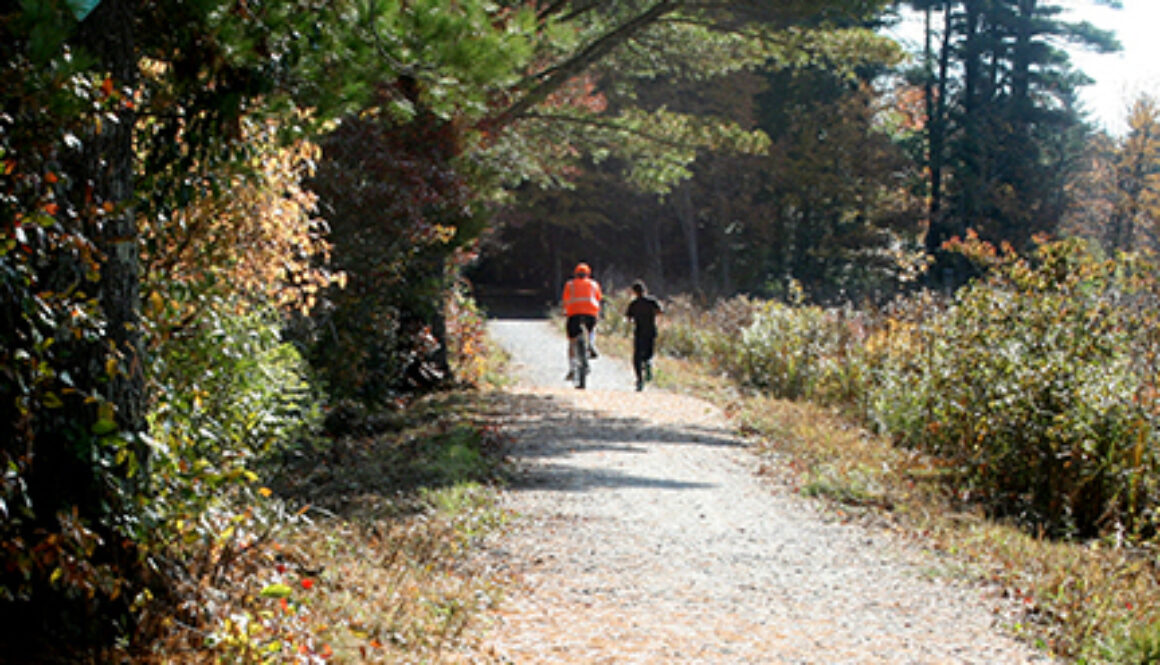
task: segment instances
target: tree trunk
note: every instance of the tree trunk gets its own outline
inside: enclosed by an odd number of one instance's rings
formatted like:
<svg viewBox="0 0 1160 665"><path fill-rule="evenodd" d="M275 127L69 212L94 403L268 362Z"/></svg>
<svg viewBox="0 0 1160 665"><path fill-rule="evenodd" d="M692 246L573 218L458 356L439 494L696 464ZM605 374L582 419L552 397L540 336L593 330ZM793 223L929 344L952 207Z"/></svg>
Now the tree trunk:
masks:
<svg viewBox="0 0 1160 665"><path fill-rule="evenodd" d="M726 296L731 295L734 289L732 274L733 253L730 228L728 224L723 227L720 233L721 245L718 251L721 258L721 272L720 281L721 295Z"/></svg>
<svg viewBox="0 0 1160 665"><path fill-rule="evenodd" d="M647 243L649 258L649 281L654 282L657 287L662 287L664 283L663 249L662 234L662 222L660 216L654 216L651 222L649 230L649 237Z"/></svg>
<svg viewBox="0 0 1160 665"><path fill-rule="evenodd" d="M93 235L104 256L100 269L99 300L107 320L110 351L118 357L117 369L107 385L106 396L115 408L117 423L121 431L131 435L143 433L146 427L145 410L144 352L140 315L138 236L134 211L133 136L135 114L129 102L138 80L134 30L133 3L128 0L102 0L81 25L79 35L82 43L99 59L109 78L112 88L115 122L106 113L96 117L84 145L84 170L88 177L80 208L91 215L99 215L92 222ZM141 443L137 448L138 462L147 464L148 447ZM134 474L139 479L147 478L148 473Z"/></svg>
<svg viewBox="0 0 1160 665"><path fill-rule="evenodd" d="M982 194L981 123L981 96L983 80L982 44L983 38L979 31L982 13L980 0L967 0L964 25L964 77L963 88L964 134L960 150L961 172L958 178L961 182L960 191L960 212L964 229L973 227L978 221Z"/></svg>
<svg viewBox="0 0 1160 665"><path fill-rule="evenodd" d="M944 9L943 33L939 50L937 74L934 70L932 11L928 6L926 11L925 40L925 55L927 71L924 84L924 92L927 120L926 126L929 172L928 230L925 240L927 254L935 255L951 234L946 230L942 207L943 197L943 175L947 129L946 116L947 102L946 98L951 47L951 11L949 7Z"/></svg>
<svg viewBox="0 0 1160 665"><path fill-rule="evenodd" d="M551 257L553 281L551 286L553 298L557 298L561 295L565 281L566 281L562 257L560 250L560 229L553 225L547 227L549 250L549 256Z"/></svg>
<svg viewBox="0 0 1160 665"><path fill-rule="evenodd" d="M701 290L699 267L699 251L696 216L691 197L691 185L687 182L679 187L673 202L676 215L685 234L689 263L689 275L693 292L699 294Z"/></svg>
<svg viewBox="0 0 1160 665"><path fill-rule="evenodd" d="M1029 97L1030 85L1030 72L1032 56L1032 27L1036 5L1036 0L1019 0L1019 15L1016 20L1016 38L1013 55L1011 94L1017 120L1024 121L1027 117L1031 104Z"/></svg>

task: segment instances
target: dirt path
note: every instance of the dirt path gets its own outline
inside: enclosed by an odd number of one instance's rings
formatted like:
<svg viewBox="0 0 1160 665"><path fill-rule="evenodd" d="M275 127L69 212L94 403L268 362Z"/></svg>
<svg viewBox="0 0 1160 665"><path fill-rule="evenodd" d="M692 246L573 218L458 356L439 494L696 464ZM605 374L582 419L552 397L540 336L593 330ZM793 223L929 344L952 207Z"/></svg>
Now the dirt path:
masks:
<svg viewBox="0 0 1160 665"><path fill-rule="evenodd" d="M604 357L595 362L591 390L579 391L565 385L564 341L543 321L495 321L491 334L512 353L519 384L508 391L520 478L503 499L520 517L512 529L488 544L487 560L514 573L519 584L498 609L484 652L473 663L1044 663L1050 660L1004 635L997 625L999 600L982 590L949 584L928 574L940 561L892 539L888 533L828 521L814 504L752 475L757 463L714 406L693 398L657 391L634 392L628 365Z"/></svg>

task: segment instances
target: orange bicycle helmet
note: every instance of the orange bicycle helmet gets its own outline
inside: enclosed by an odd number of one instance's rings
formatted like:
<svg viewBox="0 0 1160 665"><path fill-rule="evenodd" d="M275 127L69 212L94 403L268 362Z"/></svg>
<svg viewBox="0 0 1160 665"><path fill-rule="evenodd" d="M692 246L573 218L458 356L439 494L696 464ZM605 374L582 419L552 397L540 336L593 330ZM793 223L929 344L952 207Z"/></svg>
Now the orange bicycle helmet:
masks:
<svg viewBox="0 0 1160 665"><path fill-rule="evenodd" d="M574 272L575 275L582 275L587 276L591 274L591 270L587 263L581 262L575 267Z"/></svg>

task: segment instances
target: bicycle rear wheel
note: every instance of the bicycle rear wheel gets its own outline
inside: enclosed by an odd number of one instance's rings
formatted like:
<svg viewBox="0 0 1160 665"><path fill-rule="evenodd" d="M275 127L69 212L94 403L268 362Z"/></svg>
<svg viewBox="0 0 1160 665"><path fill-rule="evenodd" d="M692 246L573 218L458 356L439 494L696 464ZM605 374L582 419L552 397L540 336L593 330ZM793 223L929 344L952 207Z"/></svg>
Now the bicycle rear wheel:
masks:
<svg viewBox="0 0 1160 665"><path fill-rule="evenodd" d="M587 376L589 371L589 366L588 347L586 334L582 333L574 339L574 359L575 365L574 380L576 389L585 389Z"/></svg>

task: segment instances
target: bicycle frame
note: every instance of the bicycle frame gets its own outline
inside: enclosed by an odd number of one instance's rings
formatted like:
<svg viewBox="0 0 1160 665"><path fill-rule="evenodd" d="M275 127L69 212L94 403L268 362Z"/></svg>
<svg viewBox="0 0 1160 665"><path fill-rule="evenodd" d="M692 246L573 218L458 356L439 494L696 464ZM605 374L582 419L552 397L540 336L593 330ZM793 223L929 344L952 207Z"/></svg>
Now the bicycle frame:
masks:
<svg viewBox="0 0 1160 665"><path fill-rule="evenodd" d="M589 361L587 331L582 329L581 334L569 341L573 346L573 353L571 357L573 382L576 388L583 389L586 387L586 381L589 370Z"/></svg>

